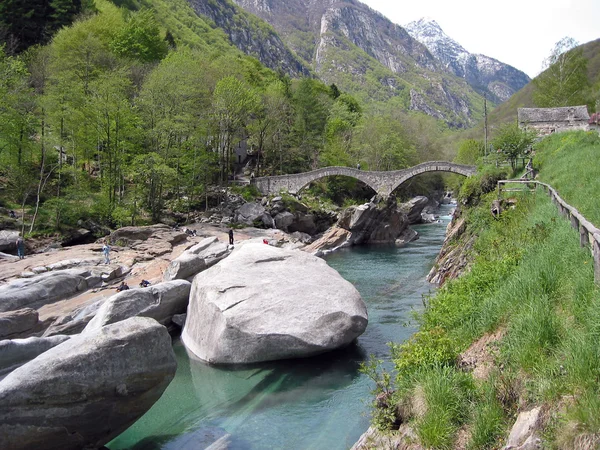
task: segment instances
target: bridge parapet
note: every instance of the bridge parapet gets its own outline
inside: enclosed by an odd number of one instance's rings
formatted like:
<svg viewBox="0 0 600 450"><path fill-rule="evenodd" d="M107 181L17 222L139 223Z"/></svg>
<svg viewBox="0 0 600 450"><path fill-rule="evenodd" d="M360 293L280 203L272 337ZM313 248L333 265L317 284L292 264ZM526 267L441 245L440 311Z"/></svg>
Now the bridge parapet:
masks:
<svg viewBox="0 0 600 450"><path fill-rule="evenodd" d="M283 191L296 194L312 182L325 177L338 175L348 176L360 180L385 198L389 197L396 188L411 178L425 172L435 172L439 171L457 173L467 177L477 172L475 167L443 161L433 161L420 164L409 168L393 171L367 171L346 167L331 166L304 173L256 178L253 182L264 195L273 195Z"/></svg>

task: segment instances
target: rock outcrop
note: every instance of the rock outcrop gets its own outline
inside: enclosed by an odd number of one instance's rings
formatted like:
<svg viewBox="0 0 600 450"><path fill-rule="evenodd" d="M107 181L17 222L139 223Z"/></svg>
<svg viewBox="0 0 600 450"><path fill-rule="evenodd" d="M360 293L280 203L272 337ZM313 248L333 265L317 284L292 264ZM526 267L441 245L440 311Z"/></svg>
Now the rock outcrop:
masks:
<svg viewBox="0 0 600 450"><path fill-rule="evenodd" d="M100 329L94 333L76 336L49 350L9 374L0 383L0 449L65 450L101 447L126 429L155 403L173 378L176 370L176 362L167 330L153 319L137 317Z"/></svg>
<svg viewBox="0 0 600 450"><path fill-rule="evenodd" d="M211 237L205 239L184 252L170 263L165 272L163 277L164 281L169 281L177 279L190 279L198 273L212 266L227 256L230 252L229 246L224 243L220 243L216 237Z"/></svg>
<svg viewBox="0 0 600 450"><path fill-rule="evenodd" d="M120 292L105 301L83 331L84 334L92 333L103 327L135 316L139 316L152 318L162 324L169 324L173 315L184 313L187 307L191 284L184 280L173 280L148 287L132 289Z"/></svg>
<svg viewBox="0 0 600 450"><path fill-rule="evenodd" d="M320 255L346 247L363 244L394 244L401 245L417 238L417 233L409 227L407 216L397 207L394 201L390 201L383 206L379 207L373 202L358 206L348 208L341 215L335 226L330 229L319 239L304 249L308 252Z"/></svg>
<svg viewBox="0 0 600 450"><path fill-rule="evenodd" d="M0 313L0 339L4 339L16 337L35 328L39 321L39 316L36 310L28 308Z"/></svg>
<svg viewBox="0 0 600 450"><path fill-rule="evenodd" d="M400 205L399 204L399 209L406 214L410 225L423 223L422 214L424 208L428 205L429 201L428 197L422 196L418 196L413 198L409 201Z"/></svg>
<svg viewBox="0 0 600 450"><path fill-rule="evenodd" d="M56 346L69 339L71 336L58 335L50 337L42 338L35 337L31 337L24 339L11 339L0 341L0 377L8 373L38 356L51 348Z"/></svg>
<svg viewBox="0 0 600 450"><path fill-rule="evenodd" d="M268 245L249 243L235 250L229 257L210 269L198 274L194 279L182 339L187 348L200 358L212 363L247 363L310 356L347 345L364 332L368 321L366 307L357 290L321 259L299 251L279 249Z"/></svg>

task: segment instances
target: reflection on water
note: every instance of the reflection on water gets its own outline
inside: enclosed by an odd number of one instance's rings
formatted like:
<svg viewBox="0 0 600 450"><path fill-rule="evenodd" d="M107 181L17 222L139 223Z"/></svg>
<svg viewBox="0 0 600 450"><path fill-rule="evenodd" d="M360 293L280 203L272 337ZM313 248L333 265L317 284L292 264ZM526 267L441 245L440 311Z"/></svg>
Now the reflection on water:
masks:
<svg viewBox="0 0 600 450"><path fill-rule="evenodd" d="M203 449L217 442L231 449L349 449L369 426L368 407L372 382L358 371L361 362L373 354L384 360L389 358L388 341L400 342L416 331L412 323L413 311L422 309L422 297L434 289L425 279L442 243L446 226L450 218L448 208L440 223L415 227L421 238L401 249L390 247L362 247L346 250L327 256L327 262L359 290L368 307L369 324L365 333L352 346L317 357L258 364L239 367L219 367L209 366L189 355L179 341L174 346L178 364L176 376L161 398L140 420L107 446L111 449L160 450Z"/></svg>

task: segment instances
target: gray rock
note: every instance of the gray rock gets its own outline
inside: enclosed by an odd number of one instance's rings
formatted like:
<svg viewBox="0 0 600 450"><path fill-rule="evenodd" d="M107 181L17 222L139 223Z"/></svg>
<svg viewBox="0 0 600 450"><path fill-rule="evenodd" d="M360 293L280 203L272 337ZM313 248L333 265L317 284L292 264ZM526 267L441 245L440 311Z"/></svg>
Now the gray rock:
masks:
<svg viewBox="0 0 600 450"><path fill-rule="evenodd" d="M182 313L184 314L177 314L172 317L172 321L173 323L181 328L183 328L184 327L187 315L188 314Z"/></svg>
<svg viewBox="0 0 600 450"><path fill-rule="evenodd" d="M427 205L429 201L428 197L422 196L418 196L413 198L408 202L399 205L400 210L407 215L410 224L416 224L421 223L421 213Z"/></svg>
<svg viewBox="0 0 600 450"><path fill-rule="evenodd" d="M29 308L25 308L19 310L0 313L0 339L4 339L19 335L32 329L38 324L39 316L36 310Z"/></svg>
<svg viewBox="0 0 600 450"><path fill-rule="evenodd" d="M247 363L315 355L347 345L364 332L368 321L366 307L357 290L321 259L299 251L279 249L269 245L249 243L235 250L229 257L210 269L199 274L194 278L186 323L181 337L188 349L202 359L214 363Z"/></svg>
<svg viewBox="0 0 600 450"><path fill-rule="evenodd" d="M86 334L92 333L105 326L113 323L122 321L135 316L150 317L163 324L169 323L173 315L184 313L188 303L191 284L184 280L175 280L161 283L146 288L132 289L120 292L106 300L98 310L96 314L81 333Z"/></svg>
<svg viewBox="0 0 600 450"><path fill-rule="evenodd" d="M213 236L214 237L208 237L186 250L186 252L194 254L198 254L202 252L214 244L218 243L218 238Z"/></svg>
<svg viewBox="0 0 600 450"><path fill-rule="evenodd" d="M163 281L169 281L179 279L187 279L194 276L207 268L204 258L196 254L185 252L178 257L170 262L163 276Z"/></svg>
<svg viewBox="0 0 600 450"><path fill-rule="evenodd" d="M137 317L101 329L91 334L77 336L49 350L12 372L0 382L0 449L28 449L65 450L101 447L129 427L157 401L175 375L176 362L167 330L152 319Z"/></svg>
<svg viewBox="0 0 600 450"><path fill-rule="evenodd" d="M540 419L541 407L537 407L532 410L521 412L512 428L506 445L503 450L532 450L537 448L541 448L539 439L536 436L536 432L539 431L540 425Z"/></svg>
<svg viewBox="0 0 600 450"><path fill-rule="evenodd" d="M294 222L295 218L293 214L289 212L285 211L278 214L274 217L275 224L277 228L284 231L288 231L288 227Z"/></svg>
<svg viewBox="0 0 600 450"><path fill-rule="evenodd" d="M106 297L101 297L97 300L92 300L92 303L83 307L77 309L69 314L57 318L46 330L43 335L45 337L57 335L71 335L80 333L95 315L100 307L107 299Z"/></svg>
<svg viewBox="0 0 600 450"><path fill-rule="evenodd" d="M207 238L196 246L184 252L170 263L163 276L163 281L169 281L177 279L190 279L200 272L215 264L229 254L229 248L227 244L218 242L217 238Z"/></svg>
<svg viewBox="0 0 600 450"><path fill-rule="evenodd" d="M88 287L88 283L86 279L92 274L86 269L70 269L62 271L45 273L26 279L19 279L0 287L0 312L15 310L30 306L36 307L69 297L78 292L85 291Z"/></svg>
<svg viewBox="0 0 600 450"><path fill-rule="evenodd" d="M235 214L235 222L239 223L243 223L247 225L253 225L254 221L260 220L262 216L265 212L265 208L261 204L257 203L246 203L237 210Z"/></svg>
<svg viewBox="0 0 600 450"><path fill-rule="evenodd" d="M313 235L317 234L317 227L315 221L315 216L312 214L296 213L293 223L289 225L288 230L290 232L300 232L308 234Z"/></svg>
<svg viewBox="0 0 600 450"><path fill-rule="evenodd" d="M0 230L0 252L12 251L16 251L16 242L19 235L19 231L7 230Z"/></svg>
<svg viewBox="0 0 600 450"><path fill-rule="evenodd" d="M3 376L38 356L51 348L69 339L71 336L55 336L42 338L36 337L31 337L24 339L0 340L0 376Z"/></svg>

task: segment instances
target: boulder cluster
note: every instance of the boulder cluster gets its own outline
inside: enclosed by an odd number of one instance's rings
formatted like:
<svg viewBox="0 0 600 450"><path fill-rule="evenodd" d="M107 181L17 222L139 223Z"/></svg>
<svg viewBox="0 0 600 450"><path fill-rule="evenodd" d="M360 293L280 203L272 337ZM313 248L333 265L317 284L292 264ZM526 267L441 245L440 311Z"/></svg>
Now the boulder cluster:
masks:
<svg viewBox="0 0 600 450"><path fill-rule="evenodd" d="M0 449L59 449L100 448L131 425L157 401L175 375L176 365L170 335L181 333L183 343L196 357L212 364L243 364L311 356L349 345L365 331L368 321L366 306L357 290L316 255L344 246L368 243L402 243L416 237L408 223L423 220L422 211L428 200L419 199L404 207L372 202L342 211L336 225L315 242L315 236L331 225L334 213L316 214L297 201L278 198L252 203L245 203L230 212L229 223L279 228L285 238L276 238L262 229L231 246L212 235L192 233L162 224L145 227L124 227L112 233L106 240L84 247L96 255L61 259L54 256L40 265L29 265L17 276L5 276L0 289ZM146 273L139 265L163 260L159 275L146 287L134 287L106 296L107 290L126 279L131 280ZM103 242L108 241L117 257L107 264L98 256ZM15 236L5 236L7 245ZM219 225L219 236L227 232ZM72 305L66 310L58 305ZM61 314L48 314L55 309Z"/></svg>

